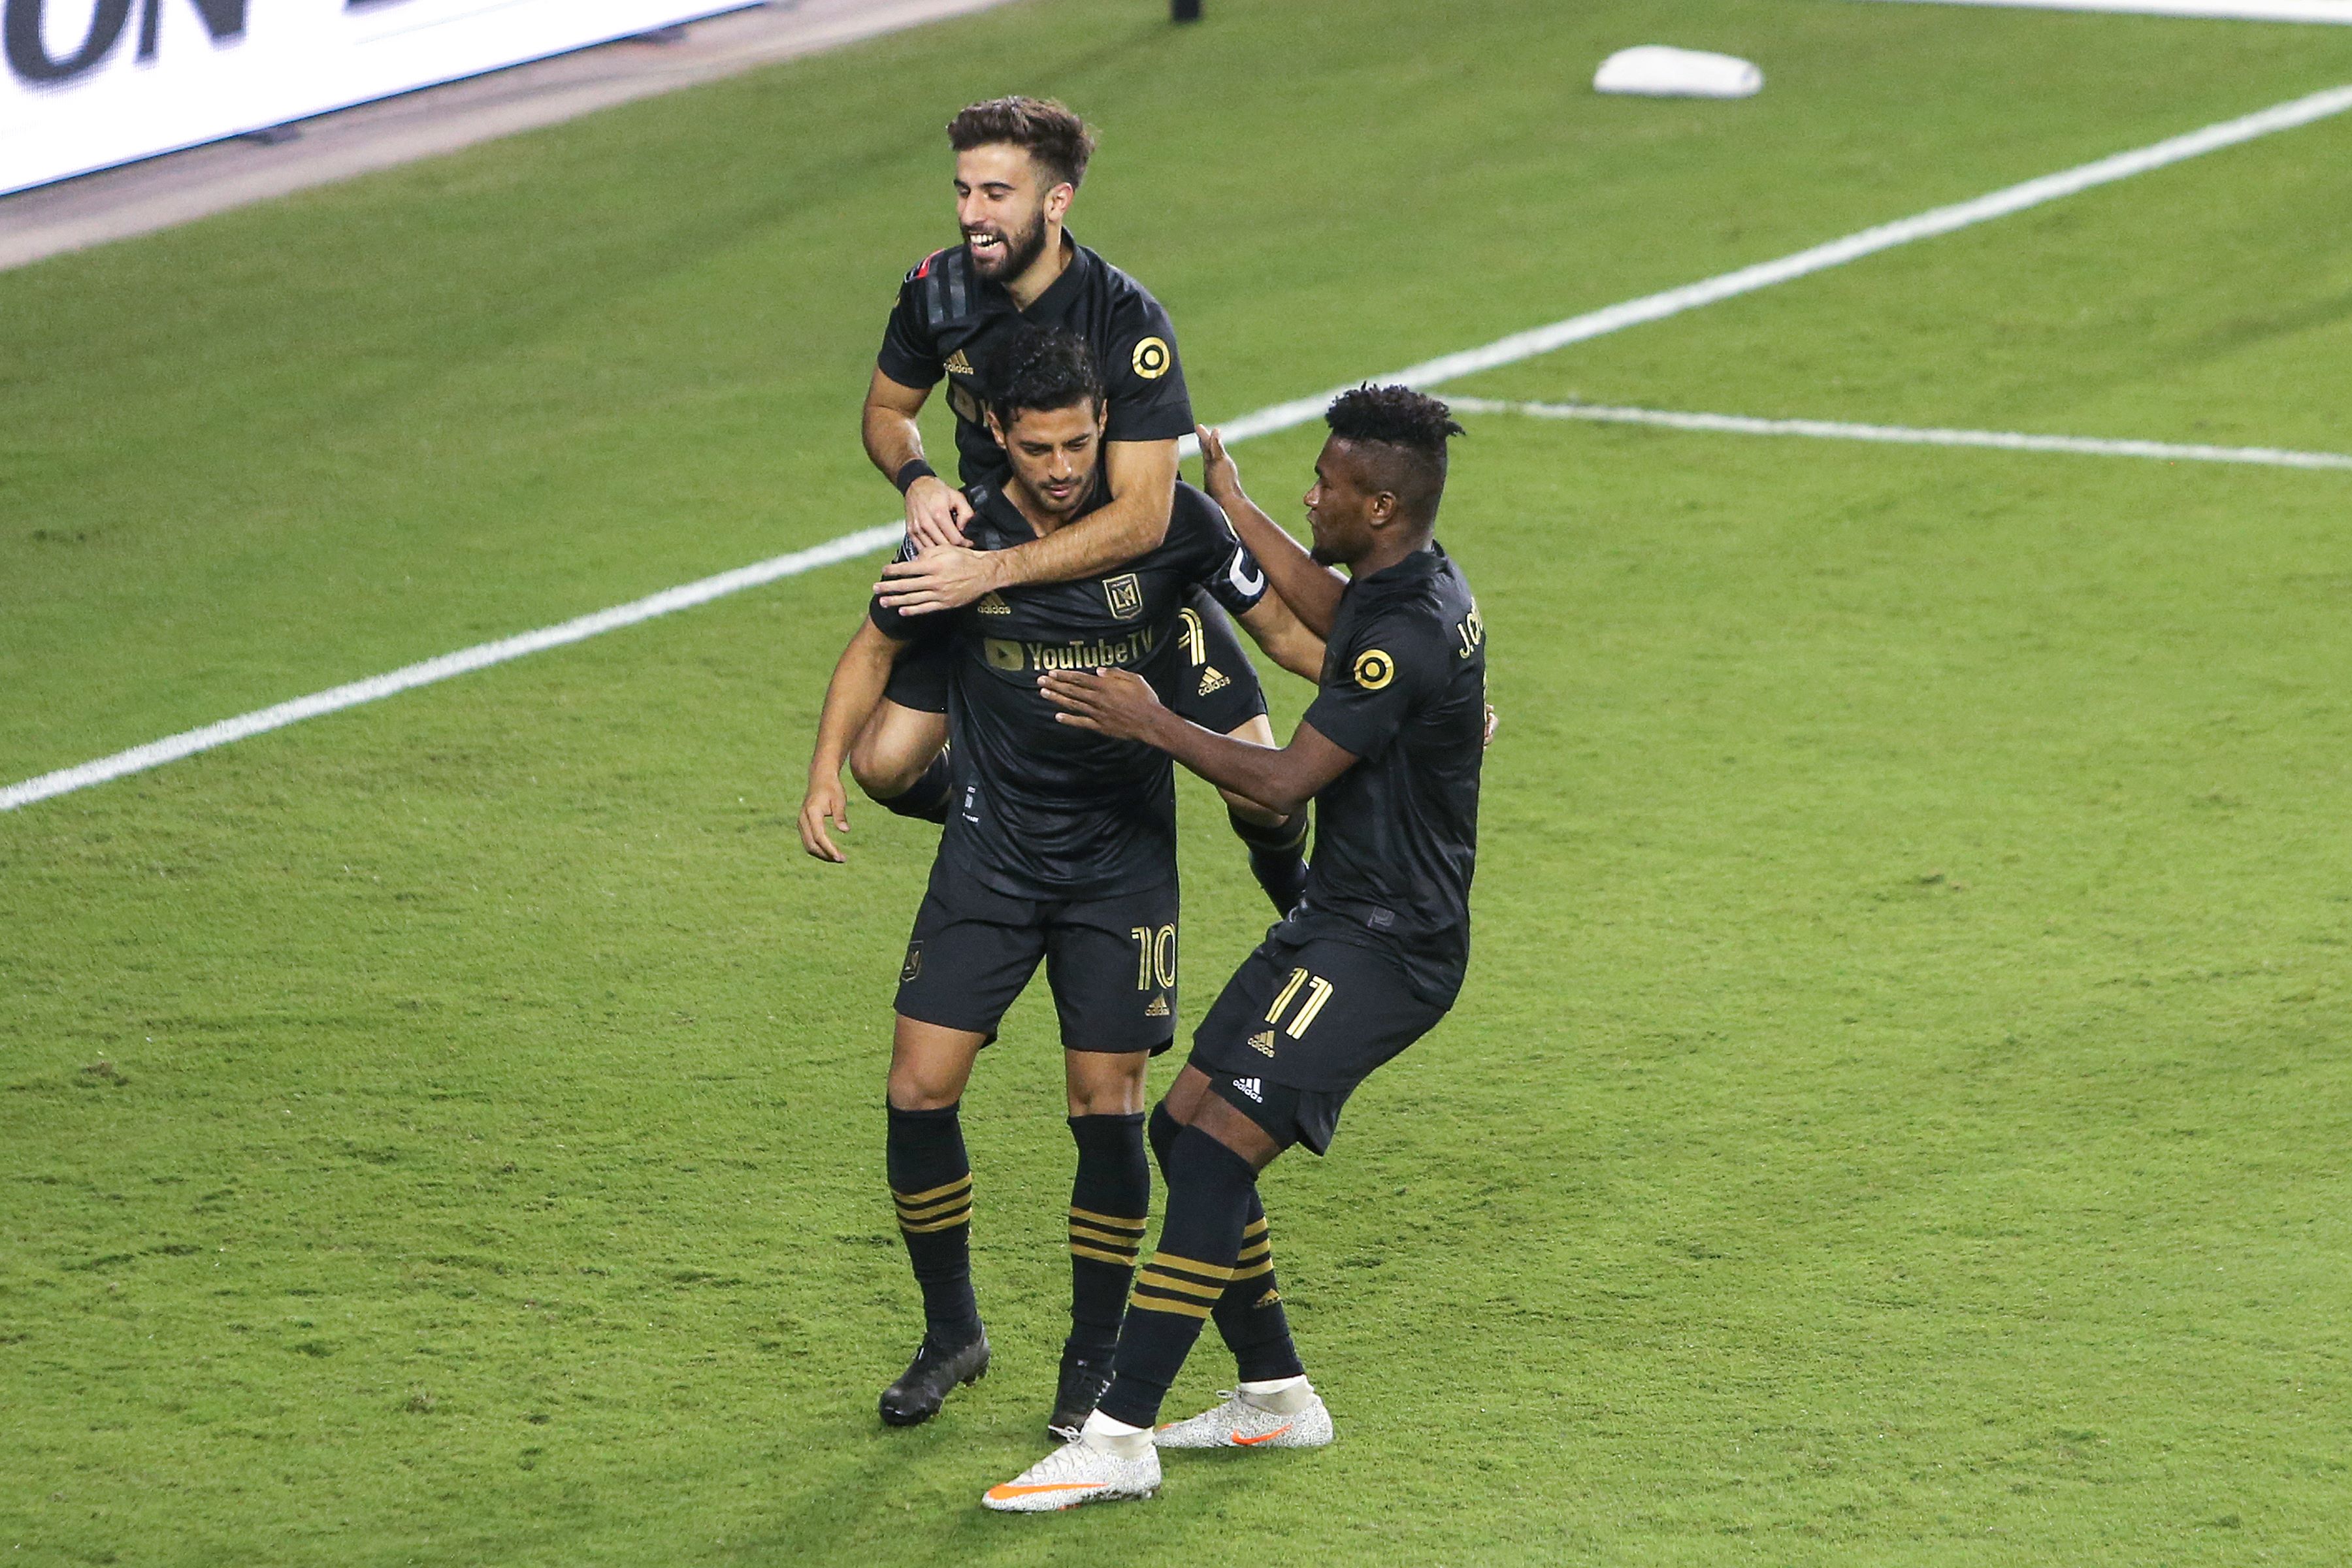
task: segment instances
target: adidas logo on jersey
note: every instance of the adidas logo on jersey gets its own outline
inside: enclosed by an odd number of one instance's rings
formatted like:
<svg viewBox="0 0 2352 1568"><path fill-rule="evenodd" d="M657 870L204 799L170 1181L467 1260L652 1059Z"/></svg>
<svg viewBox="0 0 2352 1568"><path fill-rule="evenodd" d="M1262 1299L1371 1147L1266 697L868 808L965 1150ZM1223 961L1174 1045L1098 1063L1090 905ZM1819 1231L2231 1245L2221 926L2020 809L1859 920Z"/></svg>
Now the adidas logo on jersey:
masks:
<svg viewBox="0 0 2352 1568"><path fill-rule="evenodd" d="M1198 694L1204 697L1222 689L1231 684L1230 679L1213 666L1204 667L1198 689Z"/></svg>
<svg viewBox="0 0 2352 1568"><path fill-rule="evenodd" d="M973 376L976 373L963 352L958 349L945 363L944 371L950 375Z"/></svg>
<svg viewBox="0 0 2352 1568"><path fill-rule="evenodd" d="M995 592L992 591L984 595L976 605L977 612L982 615L999 616L1008 616L1013 613L1010 605Z"/></svg>
<svg viewBox="0 0 2352 1568"><path fill-rule="evenodd" d="M1154 998L1145 1010L1144 1016L1148 1017L1166 1017L1171 1016L1171 1009L1165 995L1160 995Z"/></svg>
<svg viewBox="0 0 2352 1568"><path fill-rule="evenodd" d="M1263 1104L1262 1081L1255 1078L1232 1079L1234 1088L1255 1102Z"/></svg>
<svg viewBox="0 0 2352 1568"><path fill-rule="evenodd" d="M1274 1032L1269 1029L1259 1033L1250 1037L1248 1043L1251 1047L1270 1058L1274 1056L1276 1051Z"/></svg>

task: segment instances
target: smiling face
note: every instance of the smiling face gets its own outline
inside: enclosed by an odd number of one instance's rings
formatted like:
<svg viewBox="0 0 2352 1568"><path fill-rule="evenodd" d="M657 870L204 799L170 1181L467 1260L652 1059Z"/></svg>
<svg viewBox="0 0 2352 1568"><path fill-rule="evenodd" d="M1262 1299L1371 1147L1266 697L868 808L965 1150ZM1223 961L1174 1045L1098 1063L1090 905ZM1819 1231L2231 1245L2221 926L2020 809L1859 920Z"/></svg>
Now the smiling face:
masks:
<svg viewBox="0 0 2352 1568"><path fill-rule="evenodd" d="M1349 443L1336 437L1328 439L1316 463L1316 481L1303 498L1313 533L1312 557L1319 565L1351 564L1363 559L1375 545L1380 530L1394 520L1397 499L1392 492L1374 487L1364 458Z"/></svg>
<svg viewBox="0 0 2352 1568"><path fill-rule="evenodd" d="M1072 520L1091 494L1099 462L1105 410L1091 397L1062 409L1016 411L1009 428L991 414L989 426L1011 460L1014 500L1033 521L1045 521L1054 527Z"/></svg>
<svg viewBox="0 0 2352 1568"><path fill-rule="evenodd" d="M976 268L983 277L1008 283L1035 264L1065 215L1074 192L1067 183L1047 184L1048 177L1026 149L997 142L958 153L955 183L959 223Z"/></svg>

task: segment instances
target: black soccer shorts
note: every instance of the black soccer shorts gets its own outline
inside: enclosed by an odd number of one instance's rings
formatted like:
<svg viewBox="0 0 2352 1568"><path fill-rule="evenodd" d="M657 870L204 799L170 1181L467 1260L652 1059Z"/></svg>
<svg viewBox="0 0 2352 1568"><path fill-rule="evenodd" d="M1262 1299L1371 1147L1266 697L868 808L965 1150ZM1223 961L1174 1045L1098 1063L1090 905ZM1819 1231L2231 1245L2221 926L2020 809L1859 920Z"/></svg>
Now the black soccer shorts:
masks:
<svg viewBox="0 0 2352 1568"><path fill-rule="evenodd" d="M918 913L897 991L896 1012L908 1018L995 1038L1002 1017L1045 960L1066 1049L1089 1053L1164 1052L1172 1044L1177 1004L1176 967L1179 891L1177 883L1095 900L1029 900L998 895L941 863Z"/></svg>
<svg viewBox="0 0 2352 1568"><path fill-rule="evenodd" d="M1285 1147L1299 1142L1319 1155L1327 1151L1347 1099L1364 1079L1429 1031L1447 1011L1415 995L1398 961L1371 947L1318 936L1293 943L1270 935L1240 966L1197 1031L1191 1063L1208 1076L1216 1092Z"/></svg>

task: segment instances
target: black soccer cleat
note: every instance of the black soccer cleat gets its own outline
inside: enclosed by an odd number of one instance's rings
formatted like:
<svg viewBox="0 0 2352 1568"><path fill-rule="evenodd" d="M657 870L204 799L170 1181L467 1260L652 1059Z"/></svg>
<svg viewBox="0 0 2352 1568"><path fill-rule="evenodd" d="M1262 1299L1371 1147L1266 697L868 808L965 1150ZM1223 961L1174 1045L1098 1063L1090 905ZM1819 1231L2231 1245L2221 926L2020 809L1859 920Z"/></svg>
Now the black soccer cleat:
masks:
<svg viewBox="0 0 2352 1568"><path fill-rule="evenodd" d="M1108 1355L1093 1359L1076 1356L1066 1350L1062 1358L1054 1409L1046 1423L1047 1436L1061 1441L1074 1440L1088 1416L1093 1413L1111 1381L1111 1366Z"/></svg>
<svg viewBox="0 0 2352 1568"><path fill-rule="evenodd" d="M892 1426L909 1426L922 1423L939 1413L948 1394L958 1385L973 1384L986 1373L992 1354L983 1331L964 1345L941 1349L926 1337L906 1371L881 1394L878 1406L881 1421Z"/></svg>

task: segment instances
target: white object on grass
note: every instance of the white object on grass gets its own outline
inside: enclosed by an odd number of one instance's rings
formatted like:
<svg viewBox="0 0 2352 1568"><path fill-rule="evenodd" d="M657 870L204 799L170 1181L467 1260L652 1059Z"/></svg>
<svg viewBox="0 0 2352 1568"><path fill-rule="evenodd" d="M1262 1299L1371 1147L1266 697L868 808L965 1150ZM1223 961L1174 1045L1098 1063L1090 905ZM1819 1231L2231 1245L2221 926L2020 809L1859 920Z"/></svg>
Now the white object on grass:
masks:
<svg viewBox="0 0 2352 1568"><path fill-rule="evenodd" d="M1757 95L1763 89L1763 72L1754 63L1728 55L1660 46L1643 46L1620 50L1604 60L1593 80L1596 92L1661 97L1733 99Z"/></svg>

